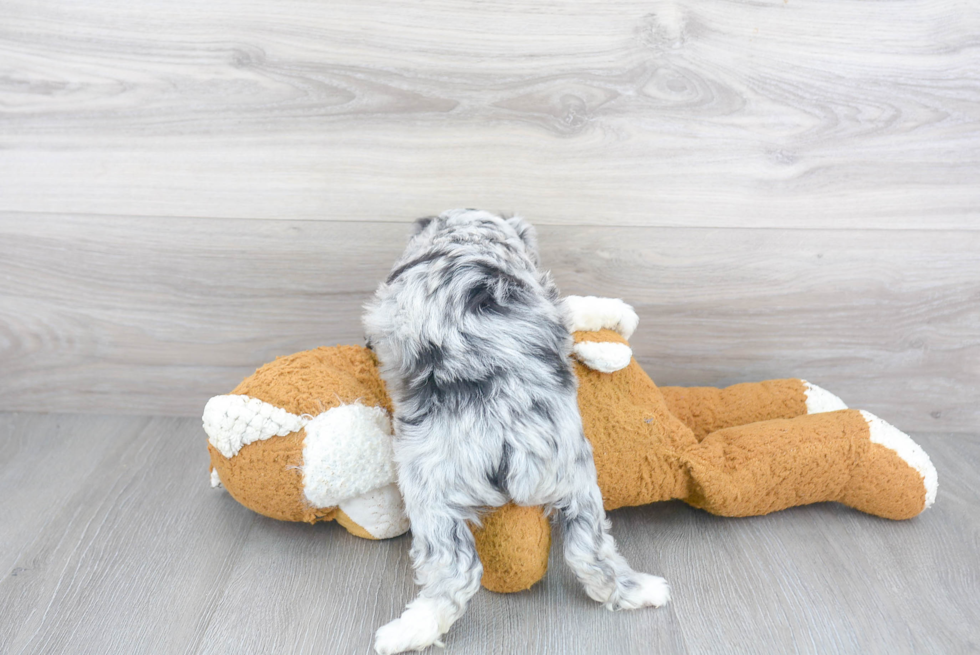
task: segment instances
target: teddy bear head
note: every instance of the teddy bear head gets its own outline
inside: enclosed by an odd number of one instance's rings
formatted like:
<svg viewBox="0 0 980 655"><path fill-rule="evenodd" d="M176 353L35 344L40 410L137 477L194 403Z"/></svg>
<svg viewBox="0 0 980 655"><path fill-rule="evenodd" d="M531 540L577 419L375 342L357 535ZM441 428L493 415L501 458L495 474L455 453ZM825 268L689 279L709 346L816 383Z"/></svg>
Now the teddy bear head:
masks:
<svg viewBox="0 0 980 655"><path fill-rule="evenodd" d="M210 445L212 485L224 487L242 504L273 519L309 522L336 520L357 536L378 539L399 535L410 527L397 488L392 452L391 402L378 373L377 359L369 349L357 346L322 347L276 359L241 382L230 394L213 397L206 406L203 421Z"/></svg>

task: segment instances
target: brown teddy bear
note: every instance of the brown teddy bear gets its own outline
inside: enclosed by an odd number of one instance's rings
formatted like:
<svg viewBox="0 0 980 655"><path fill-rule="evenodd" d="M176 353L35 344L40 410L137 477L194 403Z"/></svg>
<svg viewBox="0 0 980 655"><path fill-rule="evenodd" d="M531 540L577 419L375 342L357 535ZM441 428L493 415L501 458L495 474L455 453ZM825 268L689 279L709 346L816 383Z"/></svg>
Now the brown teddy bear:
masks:
<svg viewBox="0 0 980 655"><path fill-rule="evenodd" d="M564 300L565 319L574 337L579 404L586 435L591 442L606 510L676 499L722 516L751 516L816 502L835 501L890 520L912 518L935 502L938 475L925 452L905 434L870 413L848 409L836 396L802 380L790 379L738 384L724 389L657 387L633 358L627 340L638 323L635 312L621 300L571 296ZM322 347L280 358L260 368L228 394L210 399L202 417L209 440L212 486L224 486L242 505L275 519L310 522L336 520L357 537L383 540L408 530L392 460L391 404L370 349L357 346ZM510 592L528 588L546 573L551 528L541 508L507 506L489 512L480 526L473 526L484 571L483 586L495 591Z"/></svg>

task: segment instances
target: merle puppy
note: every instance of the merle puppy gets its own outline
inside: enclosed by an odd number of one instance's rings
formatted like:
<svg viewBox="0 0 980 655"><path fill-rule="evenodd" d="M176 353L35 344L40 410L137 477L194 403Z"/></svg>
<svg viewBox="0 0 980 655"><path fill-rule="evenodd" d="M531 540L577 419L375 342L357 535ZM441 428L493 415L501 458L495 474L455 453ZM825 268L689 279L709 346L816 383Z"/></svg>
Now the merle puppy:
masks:
<svg viewBox="0 0 980 655"><path fill-rule="evenodd" d="M539 272L534 229L521 218L506 218L467 208L420 220L405 252L368 306L364 321L369 343L376 353L394 406L394 450L399 482L413 534L411 554L422 591L400 617L376 631L375 649L383 655L424 648L439 642L480 586L482 568L468 522L479 522L480 513L513 500L518 505L543 506L556 515L564 531L565 558L590 597L614 610L663 605L669 597L664 579L632 570L616 548L606 521L590 444L584 435L577 404L576 381L570 359L572 339L563 321L556 287L548 274Z"/></svg>

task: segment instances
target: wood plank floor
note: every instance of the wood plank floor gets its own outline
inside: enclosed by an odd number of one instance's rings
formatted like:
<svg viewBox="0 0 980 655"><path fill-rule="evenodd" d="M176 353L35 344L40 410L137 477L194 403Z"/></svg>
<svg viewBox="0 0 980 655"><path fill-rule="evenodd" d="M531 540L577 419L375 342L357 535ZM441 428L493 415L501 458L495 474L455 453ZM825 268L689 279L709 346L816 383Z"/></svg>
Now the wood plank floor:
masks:
<svg viewBox="0 0 980 655"><path fill-rule="evenodd" d="M4 413L0 418L0 653L182 653L369 653L373 630L393 617L413 594L407 536L381 543L356 539L334 524L311 526L277 522L253 514L207 484L205 437L197 419ZM816 505L751 519L721 519L674 502L613 512L614 532L627 558L639 569L664 575L672 583L674 600L664 609L610 614L589 601L557 558L545 580L528 592L505 596L482 591L447 637L446 653L559 653L563 655L607 653L966 653L980 650L980 435L918 434L916 438L930 454L941 476L936 506L908 523L883 521L836 505Z"/></svg>

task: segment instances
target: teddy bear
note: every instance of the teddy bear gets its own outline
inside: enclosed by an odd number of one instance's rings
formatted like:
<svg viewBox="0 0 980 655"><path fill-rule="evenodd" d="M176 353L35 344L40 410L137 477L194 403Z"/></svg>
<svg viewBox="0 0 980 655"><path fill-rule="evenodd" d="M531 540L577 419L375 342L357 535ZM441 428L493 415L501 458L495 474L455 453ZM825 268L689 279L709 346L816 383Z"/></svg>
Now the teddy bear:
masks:
<svg viewBox="0 0 980 655"><path fill-rule="evenodd" d="M908 435L868 412L850 409L834 394L804 380L788 379L738 384L727 387L657 387L632 356L629 340L639 321L633 309L620 299L568 296L561 302L566 324L573 337L572 355L578 382L578 400L586 437L590 441L606 510L677 499L717 515L737 517L761 515L798 505L834 501L876 516L897 520L913 518L935 502L938 476L927 454ZM400 496L392 456L392 407L372 351L363 346L334 346L296 353L263 365L228 394L209 399L202 417L210 454L212 486L225 488L239 503L266 516L281 520L314 522L335 520L358 538L385 539L401 535L410 528ZM546 574L551 533L544 508L509 505L489 509L478 525L472 526L484 571L482 585L499 593L527 589Z"/></svg>

